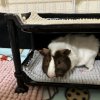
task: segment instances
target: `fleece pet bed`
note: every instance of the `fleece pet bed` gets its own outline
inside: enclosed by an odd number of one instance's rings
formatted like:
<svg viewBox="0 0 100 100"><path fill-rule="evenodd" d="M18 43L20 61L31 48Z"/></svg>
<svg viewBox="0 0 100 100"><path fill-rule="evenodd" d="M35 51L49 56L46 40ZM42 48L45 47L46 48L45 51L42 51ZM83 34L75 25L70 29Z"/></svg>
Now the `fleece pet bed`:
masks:
<svg viewBox="0 0 100 100"><path fill-rule="evenodd" d="M86 71L88 70L83 66L84 67L77 67L73 70L72 70L67 73L66 74L64 77L53 78L49 78L45 75L47 74L44 74L42 70L42 66L43 56L36 50L35 49L33 57L29 60L27 64L23 65L23 71L33 80L39 82L54 82L58 83L56 82L61 83L71 83L86 84L91 84L100 85L100 61L98 60L96 60L94 64L94 68L90 71Z"/></svg>

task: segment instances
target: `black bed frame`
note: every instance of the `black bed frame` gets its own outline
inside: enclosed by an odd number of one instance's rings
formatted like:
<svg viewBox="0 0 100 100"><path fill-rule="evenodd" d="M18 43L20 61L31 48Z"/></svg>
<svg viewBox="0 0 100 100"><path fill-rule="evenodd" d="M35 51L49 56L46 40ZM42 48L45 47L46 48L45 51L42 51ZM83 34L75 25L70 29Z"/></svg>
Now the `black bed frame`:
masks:
<svg viewBox="0 0 100 100"><path fill-rule="evenodd" d="M23 24L18 16L14 14L5 14L7 22L7 26L9 34L11 47L12 49L13 58L15 66L15 76L17 80L17 87L15 91L15 92L19 93L23 93L28 91L28 89L27 84L32 85L44 85L51 86L49 85L56 86L74 87L93 88L100 89L100 85L84 84L65 83L60 83L42 82L37 82L33 80L30 79L22 70L22 65L26 63L28 59L35 49L40 49L48 44L51 40L52 39L60 35L63 35L68 33L75 34L83 34L81 33L89 34L93 34L98 38L99 38L100 28L100 24L69 24L65 25L67 24L60 25L62 24L52 25L25 25ZM19 37L18 32L24 32L23 36L25 34L29 34L30 36L31 43L31 47L32 51L31 52L27 57L23 63L21 64L19 48L20 48ZM38 14L42 17L47 18L59 18L68 19L87 18L100 18L100 14L81 14L57 14L45 13L43 14ZM26 13L28 14L22 14L23 17L24 15L27 19L29 17L30 13ZM22 41L23 43L23 40Z"/></svg>

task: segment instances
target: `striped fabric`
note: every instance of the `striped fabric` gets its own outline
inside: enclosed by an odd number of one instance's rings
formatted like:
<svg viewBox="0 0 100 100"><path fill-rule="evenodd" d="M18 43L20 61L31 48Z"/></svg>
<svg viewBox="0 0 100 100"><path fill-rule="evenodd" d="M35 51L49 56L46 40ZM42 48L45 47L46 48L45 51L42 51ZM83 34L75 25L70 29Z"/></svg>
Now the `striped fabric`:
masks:
<svg viewBox="0 0 100 100"><path fill-rule="evenodd" d="M9 13L9 12L14 13L18 13L29 12L34 11L44 13L42 12L49 13L47 12L52 13L54 13L52 12L57 13L67 13L65 12L73 13L75 9L74 6L75 5L74 2L76 0L1 0L0 12L4 12Z"/></svg>
<svg viewBox="0 0 100 100"><path fill-rule="evenodd" d="M77 13L100 13L100 0L76 0L76 6L77 4L76 9Z"/></svg>
<svg viewBox="0 0 100 100"><path fill-rule="evenodd" d="M100 0L0 0L1 1L0 4L0 12L13 13L17 13L30 12L34 11L44 13L44 12L47 13L100 13Z"/></svg>
<svg viewBox="0 0 100 100"><path fill-rule="evenodd" d="M42 66L43 57L38 51L34 51L34 53L33 57L29 62L27 65L28 66L23 66L23 71L33 80L41 82L51 82L66 83L71 83L86 84L93 84L100 85L100 61L95 61L94 68L93 70L89 71L83 67L84 68L76 68L72 71L68 72L63 78L58 77L60 78L49 78L46 76L47 75L43 73Z"/></svg>

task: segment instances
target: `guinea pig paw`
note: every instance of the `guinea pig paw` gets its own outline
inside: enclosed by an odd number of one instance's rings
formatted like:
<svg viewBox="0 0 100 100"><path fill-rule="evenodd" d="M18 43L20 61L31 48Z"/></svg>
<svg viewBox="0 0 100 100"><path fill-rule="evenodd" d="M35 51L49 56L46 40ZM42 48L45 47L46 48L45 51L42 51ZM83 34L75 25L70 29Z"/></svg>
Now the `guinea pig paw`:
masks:
<svg viewBox="0 0 100 100"><path fill-rule="evenodd" d="M94 66L92 65L86 66L87 68L88 69L84 71L89 72L93 70Z"/></svg>

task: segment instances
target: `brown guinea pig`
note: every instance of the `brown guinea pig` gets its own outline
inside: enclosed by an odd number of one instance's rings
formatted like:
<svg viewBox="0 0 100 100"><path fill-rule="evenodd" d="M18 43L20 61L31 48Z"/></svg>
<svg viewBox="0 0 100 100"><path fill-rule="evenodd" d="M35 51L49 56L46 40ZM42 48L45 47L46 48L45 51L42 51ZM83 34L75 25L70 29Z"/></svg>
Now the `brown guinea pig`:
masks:
<svg viewBox="0 0 100 100"><path fill-rule="evenodd" d="M52 57L51 52L49 49L43 48L44 49L40 50L40 53L44 56L43 60L43 64L42 67L43 71L47 76L51 78L54 77L63 77L67 71L71 68L71 62L68 56L69 55L71 51L67 49L64 49L56 51L54 55Z"/></svg>

